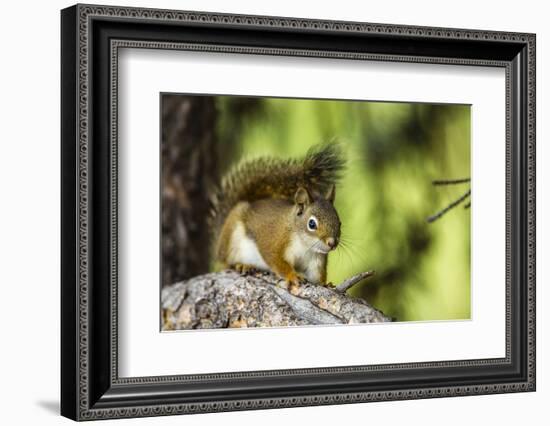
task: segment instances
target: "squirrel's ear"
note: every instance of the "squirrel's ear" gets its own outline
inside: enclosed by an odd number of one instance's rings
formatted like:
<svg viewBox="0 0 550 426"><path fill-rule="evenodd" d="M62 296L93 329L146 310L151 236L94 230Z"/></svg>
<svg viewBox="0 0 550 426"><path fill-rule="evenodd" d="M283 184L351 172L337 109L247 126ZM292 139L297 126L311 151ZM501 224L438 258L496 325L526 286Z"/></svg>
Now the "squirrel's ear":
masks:
<svg viewBox="0 0 550 426"><path fill-rule="evenodd" d="M332 184L327 191L327 192L325 195L325 199L329 201L331 203L333 203L335 199L335 186L336 185Z"/></svg>
<svg viewBox="0 0 550 426"><path fill-rule="evenodd" d="M311 198L308 192L305 188L301 187L299 187L296 192L295 195L294 199L296 204L301 208L299 212L300 214L303 210L304 206L308 205L311 201Z"/></svg>

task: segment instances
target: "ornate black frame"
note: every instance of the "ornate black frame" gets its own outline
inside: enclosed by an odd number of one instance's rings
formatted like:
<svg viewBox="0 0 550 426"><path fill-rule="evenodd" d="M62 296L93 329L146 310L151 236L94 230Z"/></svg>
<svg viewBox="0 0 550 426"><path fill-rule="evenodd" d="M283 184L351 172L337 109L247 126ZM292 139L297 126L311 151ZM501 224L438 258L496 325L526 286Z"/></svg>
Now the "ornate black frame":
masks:
<svg viewBox="0 0 550 426"><path fill-rule="evenodd" d="M535 35L527 34L251 16L83 5L76 5L61 12L62 46L62 174L61 413L71 419L80 420L360 402L525 391L535 391ZM197 50L408 62L442 63L502 67L506 69L507 149L506 179L507 183L506 236L507 336L506 358L443 362L212 374L207 375L119 378L117 371L117 146L116 142L117 92L117 52L120 47Z"/></svg>

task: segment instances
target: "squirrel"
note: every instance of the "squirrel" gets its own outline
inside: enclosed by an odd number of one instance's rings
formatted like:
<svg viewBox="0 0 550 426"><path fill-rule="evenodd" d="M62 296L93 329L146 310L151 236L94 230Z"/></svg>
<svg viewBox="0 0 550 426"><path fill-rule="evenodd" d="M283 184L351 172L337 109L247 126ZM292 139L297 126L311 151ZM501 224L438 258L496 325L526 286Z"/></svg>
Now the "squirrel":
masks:
<svg viewBox="0 0 550 426"><path fill-rule="evenodd" d="M293 292L303 279L316 284L326 285L328 253L336 248L339 244L341 223L334 205L335 187L345 166L345 162L339 144L333 143L317 145L309 149L303 159L281 159L273 157L263 157L242 162L230 170L224 177L212 197L211 224L214 257L225 266L243 273L252 270L271 271L285 280Z"/></svg>

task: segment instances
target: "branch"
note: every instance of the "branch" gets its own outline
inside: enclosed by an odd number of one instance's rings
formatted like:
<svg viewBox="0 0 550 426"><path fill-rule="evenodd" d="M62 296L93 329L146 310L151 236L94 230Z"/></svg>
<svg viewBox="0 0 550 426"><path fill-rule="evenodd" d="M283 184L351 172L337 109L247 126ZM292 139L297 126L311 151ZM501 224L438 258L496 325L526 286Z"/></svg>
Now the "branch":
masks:
<svg viewBox="0 0 550 426"><path fill-rule="evenodd" d="M429 222L433 222L441 217L450 210L462 202L471 195L471 190L469 189L460 197L441 210L437 213L427 218L428 223Z"/></svg>
<svg viewBox="0 0 550 426"><path fill-rule="evenodd" d="M351 288L356 284L362 281L362 280L374 275L376 271L371 271L363 272L351 277L344 281L340 284L336 286L335 290L341 293L344 293Z"/></svg>
<svg viewBox="0 0 550 426"><path fill-rule="evenodd" d="M281 286L281 280L269 273L259 273L243 275L231 270L221 272L202 275L164 288L161 295L162 313L162 330L173 330L207 328L261 327L274 327L306 325L386 322L392 320L360 298L349 297L344 291L371 274L370 272L359 274L347 280L336 289L304 282L291 293Z"/></svg>
<svg viewBox="0 0 550 426"><path fill-rule="evenodd" d="M432 181L432 184L437 186L440 185L446 185L459 184L466 183L470 182L471 178L463 178L459 179L448 179L436 180Z"/></svg>

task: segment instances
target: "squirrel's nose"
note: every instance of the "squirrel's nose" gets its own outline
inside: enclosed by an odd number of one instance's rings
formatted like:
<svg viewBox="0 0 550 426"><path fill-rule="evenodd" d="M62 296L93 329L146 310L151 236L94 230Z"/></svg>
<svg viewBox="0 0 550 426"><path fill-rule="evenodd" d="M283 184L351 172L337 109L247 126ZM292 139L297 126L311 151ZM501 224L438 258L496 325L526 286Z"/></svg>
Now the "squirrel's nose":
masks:
<svg viewBox="0 0 550 426"><path fill-rule="evenodd" d="M331 249L335 247L337 244L337 239L333 238L334 237L329 237L328 239L327 237L326 243Z"/></svg>

